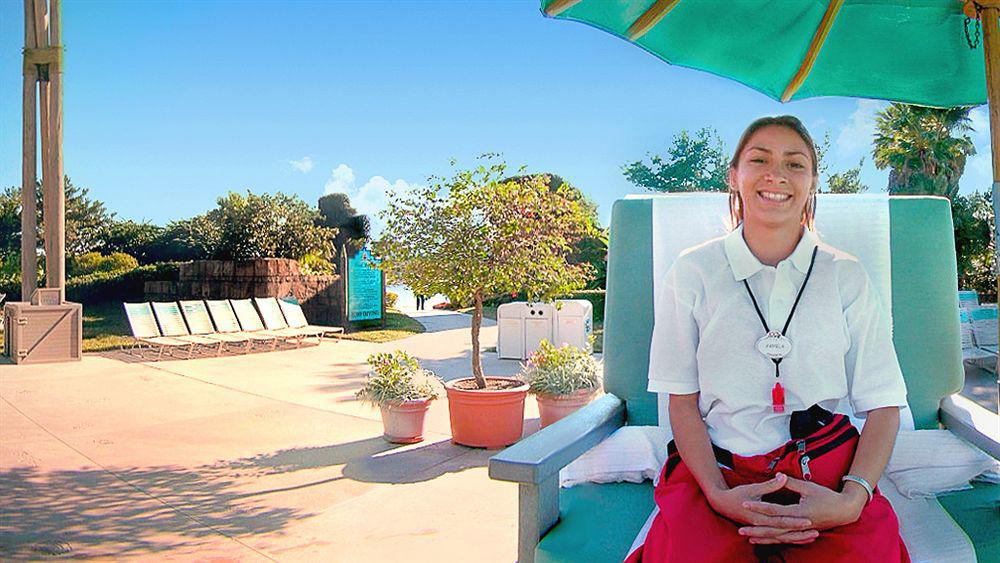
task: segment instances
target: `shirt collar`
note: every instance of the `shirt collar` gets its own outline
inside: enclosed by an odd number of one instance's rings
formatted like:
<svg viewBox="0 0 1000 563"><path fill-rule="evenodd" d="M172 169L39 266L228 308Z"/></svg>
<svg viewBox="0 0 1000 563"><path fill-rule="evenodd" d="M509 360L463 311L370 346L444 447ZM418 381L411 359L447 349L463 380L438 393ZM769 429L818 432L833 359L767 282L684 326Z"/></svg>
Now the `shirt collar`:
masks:
<svg viewBox="0 0 1000 563"><path fill-rule="evenodd" d="M724 249L735 279L741 281L752 276L765 267L749 249L743 237L743 225L741 224L724 238ZM803 273L807 273L811 260L812 252L819 242L814 233L803 226L803 233L796 247L787 259L791 262L796 269Z"/></svg>

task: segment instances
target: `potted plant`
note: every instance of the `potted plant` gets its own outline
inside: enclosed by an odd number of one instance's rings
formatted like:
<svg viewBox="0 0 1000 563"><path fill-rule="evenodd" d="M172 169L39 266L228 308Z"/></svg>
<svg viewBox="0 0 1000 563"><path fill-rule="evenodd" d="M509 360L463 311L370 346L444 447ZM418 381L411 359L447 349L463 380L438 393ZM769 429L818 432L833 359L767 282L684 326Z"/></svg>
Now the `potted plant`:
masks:
<svg viewBox="0 0 1000 563"><path fill-rule="evenodd" d="M583 287L593 268L587 263L571 263L568 259L575 243L594 228L594 207L578 190L548 174L508 177L505 164L492 155L483 155L483 163L471 170L457 170L451 178L431 178L427 186L418 186L402 193L389 189L386 209L380 214L386 225L374 247L388 276L408 285L415 293L426 295L445 294L452 304L472 308L471 331L471 377L451 381L446 384L453 441L464 445L497 448L517 442L522 435L524 404L528 387L521 379L483 375L479 337L482 324L484 301L505 294L524 292L533 300L547 300Z"/></svg>
<svg viewBox="0 0 1000 563"><path fill-rule="evenodd" d="M356 397L362 401L379 407L384 427L384 438L391 443L414 443L422 441L425 416L432 400L438 397L435 374L419 367L418 361L401 350L390 353L386 352L370 355L367 361L370 367L370 372L362 388L356 393Z"/></svg>
<svg viewBox="0 0 1000 563"><path fill-rule="evenodd" d="M591 401L600 389L601 385L600 367L589 351L565 344L561 347L557 347L543 339L539 347L522 367L521 375L529 385L529 393L534 394L538 403L542 428L571 414Z"/></svg>

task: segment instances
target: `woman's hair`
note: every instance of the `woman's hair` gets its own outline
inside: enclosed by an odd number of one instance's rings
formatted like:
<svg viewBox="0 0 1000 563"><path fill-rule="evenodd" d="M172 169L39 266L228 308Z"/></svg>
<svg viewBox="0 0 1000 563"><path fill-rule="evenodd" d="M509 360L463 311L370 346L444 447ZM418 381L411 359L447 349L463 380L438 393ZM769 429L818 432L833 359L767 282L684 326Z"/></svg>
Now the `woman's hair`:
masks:
<svg viewBox="0 0 1000 563"><path fill-rule="evenodd" d="M798 134L810 150L812 157L812 169L814 180L811 190L812 194L806 205L803 213L802 224L811 230L814 228L814 222L816 203L816 189L818 181L818 154L815 143L806 128L798 118L788 115L761 117L751 123L742 134L731 159L729 166L732 171L738 168L740 156L752 136L761 128L774 125L787 128ZM741 196L736 186L730 186L729 195L729 206L731 223L734 229L743 222L743 206Z"/></svg>

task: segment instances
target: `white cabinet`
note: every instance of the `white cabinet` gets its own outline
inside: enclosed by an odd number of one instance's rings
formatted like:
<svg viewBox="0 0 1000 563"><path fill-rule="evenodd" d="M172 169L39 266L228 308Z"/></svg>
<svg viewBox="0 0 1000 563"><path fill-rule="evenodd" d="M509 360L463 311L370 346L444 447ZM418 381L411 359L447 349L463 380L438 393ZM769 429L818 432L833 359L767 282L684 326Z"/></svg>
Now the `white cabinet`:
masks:
<svg viewBox="0 0 1000 563"><path fill-rule="evenodd" d="M556 304L556 316L554 344L560 346L566 344L583 349L589 349L589 338L593 331L593 304L586 300L558 300Z"/></svg>
<svg viewBox="0 0 1000 563"><path fill-rule="evenodd" d="M551 304L520 302L513 302L498 306L497 314L498 332L497 351L500 359L517 359L524 360L539 347L542 339L553 342L555 330L555 306Z"/></svg>

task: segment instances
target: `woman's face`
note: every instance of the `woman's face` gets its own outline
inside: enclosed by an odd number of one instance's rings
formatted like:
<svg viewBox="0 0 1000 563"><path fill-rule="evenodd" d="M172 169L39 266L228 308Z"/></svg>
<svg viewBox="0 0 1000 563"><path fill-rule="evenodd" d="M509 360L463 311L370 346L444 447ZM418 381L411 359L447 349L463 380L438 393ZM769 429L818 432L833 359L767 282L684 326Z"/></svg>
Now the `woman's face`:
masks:
<svg viewBox="0 0 1000 563"><path fill-rule="evenodd" d="M804 208L812 196L815 179L813 172L812 152L806 143L794 130L778 125L768 125L756 131L747 143L739 156L737 169L730 169L730 185L741 193L744 222L751 225L774 227L801 225Z"/></svg>

